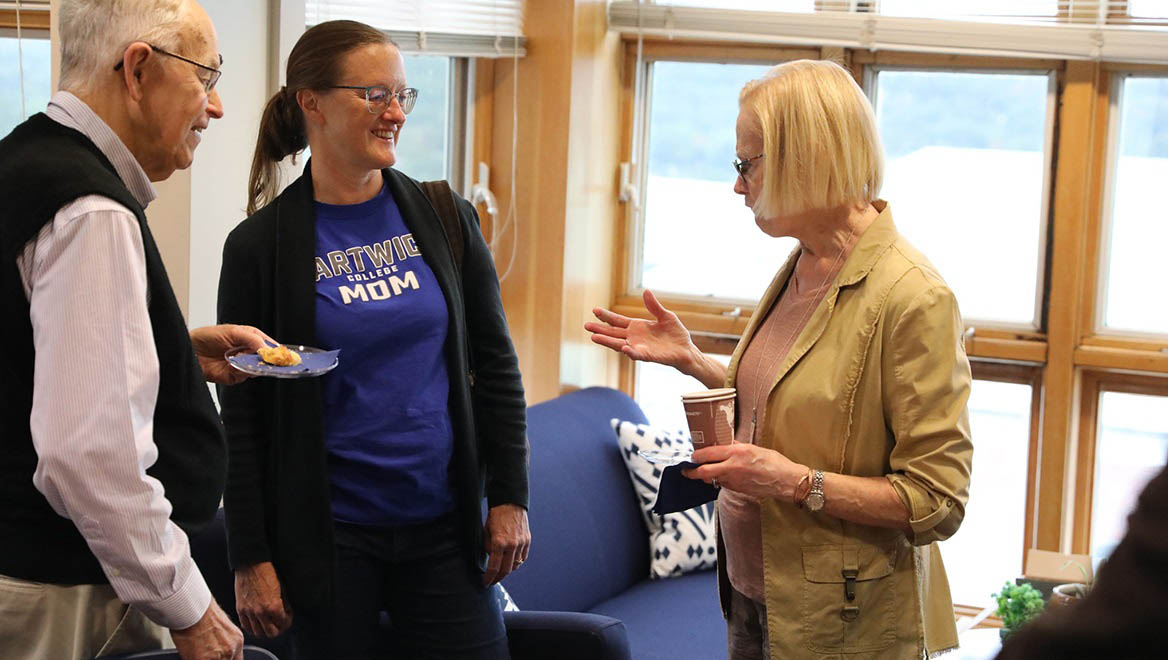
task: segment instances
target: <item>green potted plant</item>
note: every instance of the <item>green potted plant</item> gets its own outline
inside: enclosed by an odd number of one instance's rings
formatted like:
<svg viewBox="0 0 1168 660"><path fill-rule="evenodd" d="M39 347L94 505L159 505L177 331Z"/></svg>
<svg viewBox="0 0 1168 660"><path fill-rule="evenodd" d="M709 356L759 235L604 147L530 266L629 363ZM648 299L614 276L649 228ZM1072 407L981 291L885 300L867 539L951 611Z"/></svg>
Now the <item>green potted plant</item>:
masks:
<svg viewBox="0 0 1168 660"><path fill-rule="evenodd" d="M1082 575L1084 582L1074 582L1056 585L1052 590L1050 601L1052 607L1060 607L1072 604L1078 600L1086 597L1092 586L1092 577L1082 565L1073 561L1067 561L1062 568L1064 569L1072 565L1076 567Z"/></svg>
<svg viewBox="0 0 1168 660"><path fill-rule="evenodd" d="M1028 583L1017 584L1007 581L998 593L993 594L998 606L996 613L1002 620L1003 627L999 633L1003 641L1031 619L1039 615L1043 610L1045 605L1041 592Z"/></svg>

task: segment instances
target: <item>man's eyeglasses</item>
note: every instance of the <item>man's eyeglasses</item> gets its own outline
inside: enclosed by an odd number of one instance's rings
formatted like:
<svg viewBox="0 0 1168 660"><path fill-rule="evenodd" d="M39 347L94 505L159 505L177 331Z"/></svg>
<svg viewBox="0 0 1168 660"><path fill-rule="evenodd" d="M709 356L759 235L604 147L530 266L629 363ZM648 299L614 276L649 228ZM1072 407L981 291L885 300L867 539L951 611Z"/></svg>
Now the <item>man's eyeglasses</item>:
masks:
<svg viewBox="0 0 1168 660"><path fill-rule="evenodd" d="M200 69L198 76L204 87L206 92L213 90L221 75L221 70L210 67L193 60L167 51L152 44L146 43L154 52L192 64ZM115 71L121 70L123 66L123 61L119 61L114 68ZM219 56L219 66L221 67L223 63L223 58L221 54Z"/></svg>
<svg viewBox="0 0 1168 660"><path fill-rule="evenodd" d="M329 88L337 89L363 90L368 111L373 114L379 114L385 112L389 107L393 99L396 99L404 114L409 114L415 105L419 91L415 88L405 88L395 93L383 86L346 86L336 85Z"/></svg>
<svg viewBox="0 0 1168 660"><path fill-rule="evenodd" d="M752 162L764 156L766 154L758 154L760 155L745 159L735 159L732 164L739 176L745 178L751 169Z"/></svg>

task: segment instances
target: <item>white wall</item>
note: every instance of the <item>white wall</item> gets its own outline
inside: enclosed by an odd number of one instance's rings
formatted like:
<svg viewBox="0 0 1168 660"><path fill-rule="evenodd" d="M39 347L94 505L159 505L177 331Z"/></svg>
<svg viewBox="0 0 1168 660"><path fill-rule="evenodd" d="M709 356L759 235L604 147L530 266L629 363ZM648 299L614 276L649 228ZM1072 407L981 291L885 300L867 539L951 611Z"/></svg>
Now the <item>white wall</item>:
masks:
<svg viewBox="0 0 1168 660"><path fill-rule="evenodd" d="M191 327L213 324L216 319L216 298L223 243L228 233L246 216L247 184L255 142L264 105L279 85L286 56L305 26L303 0L199 0L215 24L224 61L223 74L217 87L224 105L224 117L212 123L199 147L191 173L190 191L189 292L188 322Z"/></svg>
<svg viewBox="0 0 1168 660"><path fill-rule="evenodd" d="M214 324L216 316L217 287L223 242L228 232L245 217L247 181L261 113L270 93L268 58L269 30L269 3L256 0L202 0L202 4L215 24L224 61L223 74L217 87L224 106L224 117L212 123L199 147L191 170L190 213L190 265L188 322L193 327Z"/></svg>

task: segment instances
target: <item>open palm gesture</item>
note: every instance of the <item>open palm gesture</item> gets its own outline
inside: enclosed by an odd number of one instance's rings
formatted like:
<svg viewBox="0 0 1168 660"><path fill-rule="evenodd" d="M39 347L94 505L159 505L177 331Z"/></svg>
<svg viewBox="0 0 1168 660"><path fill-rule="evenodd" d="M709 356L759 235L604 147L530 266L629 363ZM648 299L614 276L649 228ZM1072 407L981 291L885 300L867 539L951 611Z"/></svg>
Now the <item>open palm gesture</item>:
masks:
<svg viewBox="0 0 1168 660"><path fill-rule="evenodd" d="M592 333L592 341L636 360L653 362L681 369L698 351L693 343L689 332L680 321L677 315L662 306L651 291L646 290L642 296L648 311L654 316L654 320L647 320L630 318L600 307L592 309L599 322L587 322L584 329Z"/></svg>

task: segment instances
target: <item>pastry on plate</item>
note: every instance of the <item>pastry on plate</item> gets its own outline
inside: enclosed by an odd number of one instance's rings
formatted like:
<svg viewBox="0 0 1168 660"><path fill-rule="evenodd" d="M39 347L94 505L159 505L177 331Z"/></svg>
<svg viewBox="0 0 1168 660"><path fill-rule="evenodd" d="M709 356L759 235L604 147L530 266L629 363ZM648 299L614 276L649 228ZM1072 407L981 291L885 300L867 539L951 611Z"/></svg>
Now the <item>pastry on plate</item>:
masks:
<svg viewBox="0 0 1168 660"><path fill-rule="evenodd" d="M278 346L260 348L257 352L261 359L266 363L276 366L286 367L291 366L295 366L301 363L301 358L299 354L283 345L276 345Z"/></svg>

